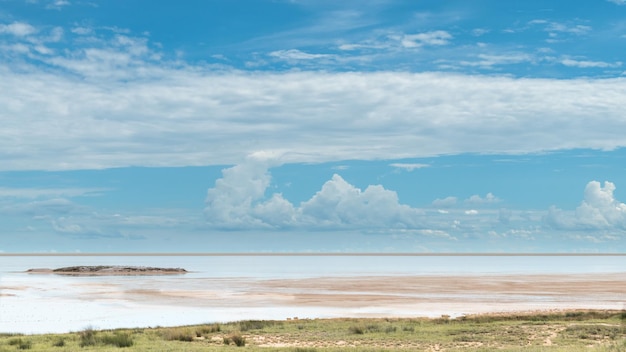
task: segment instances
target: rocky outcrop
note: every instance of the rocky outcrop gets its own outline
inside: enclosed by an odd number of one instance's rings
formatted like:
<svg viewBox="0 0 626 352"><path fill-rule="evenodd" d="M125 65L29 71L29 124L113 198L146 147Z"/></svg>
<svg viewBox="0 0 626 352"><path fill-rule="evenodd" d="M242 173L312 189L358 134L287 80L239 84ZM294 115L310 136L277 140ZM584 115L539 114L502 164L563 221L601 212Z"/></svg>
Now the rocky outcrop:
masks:
<svg viewBox="0 0 626 352"><path fill-rule="evenodd" d="M64 275L169 275L184 274L188 272L182 268L165 268L155 267L133 266L71 266L54 269L29 269L27 273L50 273Z"/></svg>

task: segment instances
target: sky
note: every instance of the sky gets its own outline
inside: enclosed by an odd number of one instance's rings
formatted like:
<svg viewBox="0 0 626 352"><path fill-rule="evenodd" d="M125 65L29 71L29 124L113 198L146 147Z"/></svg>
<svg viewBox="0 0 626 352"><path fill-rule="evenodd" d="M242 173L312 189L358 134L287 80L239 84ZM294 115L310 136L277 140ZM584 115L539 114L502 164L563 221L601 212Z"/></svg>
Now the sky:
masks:
<svg viewBox="0 0 626 352"><path fill-rule="evenodd" d="M396 0L252 0L242 1L192 0L181 2L153 0L0 0L0 253L125 252L366 252L441 253L455 252L620 253L626 251L626 113L626 0L525 1L476 0L420 1Z"/></svg>

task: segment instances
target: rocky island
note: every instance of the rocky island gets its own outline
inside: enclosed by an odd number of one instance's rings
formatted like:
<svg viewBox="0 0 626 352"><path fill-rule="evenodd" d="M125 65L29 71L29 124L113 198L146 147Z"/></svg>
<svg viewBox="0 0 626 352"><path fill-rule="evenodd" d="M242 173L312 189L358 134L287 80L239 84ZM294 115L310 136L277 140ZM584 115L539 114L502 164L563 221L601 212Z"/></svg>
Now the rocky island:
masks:
<svg viewBox="0 0 626 352"><path fill-rule="evenodd" d="M136 275L178 275L188 273L184 268L165 268L155 267L133 266L71 266L54 269L49 269L45 268L41 269L31 269L27 270L27 273L41 274L54 274L76 276L91 276L109 275L113 276Z"/></svg>

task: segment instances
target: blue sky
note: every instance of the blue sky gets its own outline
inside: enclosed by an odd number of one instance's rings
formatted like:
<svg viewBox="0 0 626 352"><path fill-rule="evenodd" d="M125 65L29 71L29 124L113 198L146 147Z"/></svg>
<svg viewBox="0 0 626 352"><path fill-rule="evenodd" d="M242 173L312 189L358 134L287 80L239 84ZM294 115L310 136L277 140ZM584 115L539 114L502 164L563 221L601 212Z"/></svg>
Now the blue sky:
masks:
<svg viewBox="0 0 626 352"><path fill-rule="evenodd" d="M626 2L622 0L572 1L314 1L302 0L165 2L159 1L0 0L0 252L481 252L622 252L626 250L626 118L623 107L626 95Z"/></svg>

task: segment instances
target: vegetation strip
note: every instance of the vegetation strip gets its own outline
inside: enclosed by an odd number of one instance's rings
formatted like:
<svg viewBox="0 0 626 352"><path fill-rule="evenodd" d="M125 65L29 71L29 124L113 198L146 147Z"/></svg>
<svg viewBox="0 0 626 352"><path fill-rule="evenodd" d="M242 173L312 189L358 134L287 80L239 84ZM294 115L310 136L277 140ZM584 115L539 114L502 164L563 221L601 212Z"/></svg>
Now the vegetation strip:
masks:
<svg viewBox="0 0 626 352"><path fill-rule="evenodd" d="M587 351L591 346L595 352L626 351L626 311L569 311L556 313L476 315L452 319L446 316L436 319L303 319L293 318L282 321L245 321L221 324L209 324L166 328L124 329L99 331L89 328L79 332L64 334L28 335L0 334L0 351L30 350L35 351L116 351L120 349L131 351L220 351L241 348L252 351L282 351L303 352L420 350L421 351Z"/></svg>

